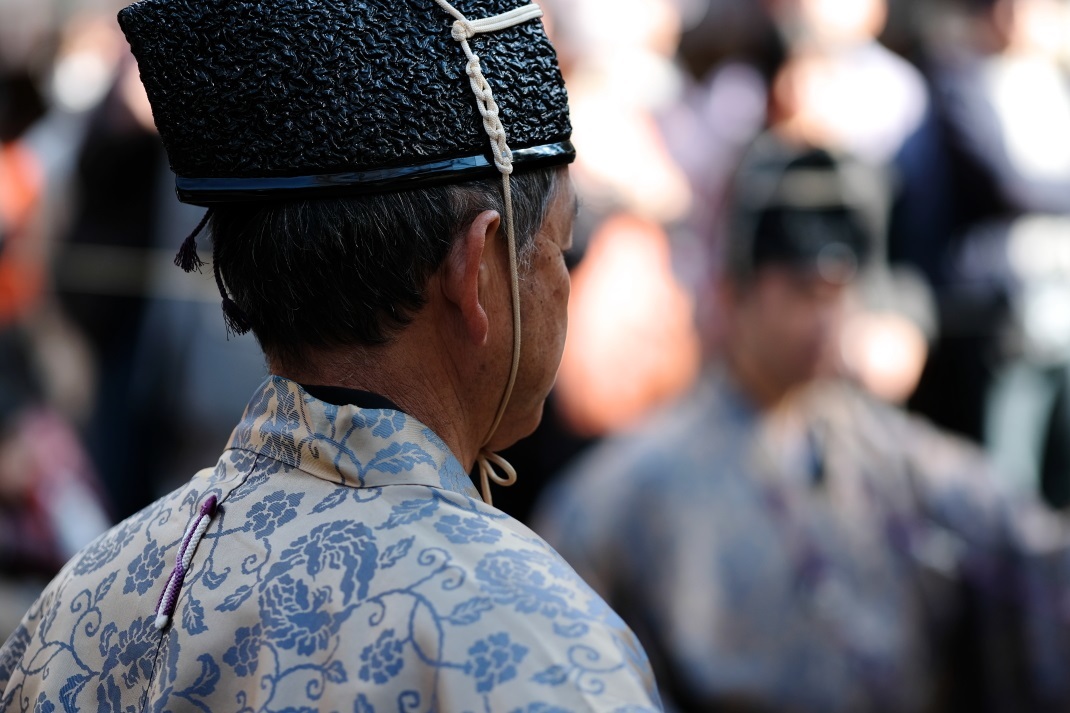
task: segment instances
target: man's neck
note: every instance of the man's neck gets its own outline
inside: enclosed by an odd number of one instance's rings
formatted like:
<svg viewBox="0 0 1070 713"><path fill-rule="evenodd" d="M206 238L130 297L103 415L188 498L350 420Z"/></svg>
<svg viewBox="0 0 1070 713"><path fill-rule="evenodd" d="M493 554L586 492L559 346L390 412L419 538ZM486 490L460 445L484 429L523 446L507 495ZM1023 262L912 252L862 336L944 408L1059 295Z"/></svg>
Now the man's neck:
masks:
<svg viewBox="0 0 1070 713"><path fill-rule="evenodd" d="M729 350L725 358L725 364L729 375L741 393L758 409L762 411L770 411L775 409L785 401L788 394L788 390L779 385L776 381L764 375L760 369L755 366L753 360L747 359Z"/></svg>
<svg viewBox="0 0 1070 713"><path fill-rule="evenodd" d="M403 411L399 406L385 397L368 391L336 386L326 386L315 384L301 383L302 388L313 397L323 402L337 406L350 405L356 406L362 409L371 409Z"/></svg>
<svg viewBox="0 0 1070 713"><path fill-rule="evenodd" d="M425 425L444 441L463 466L470 470L482 446L482 440L493 416L484 417L479 406L468 402L472 399L460 386L463 382L460 375L448 368L448 360L428 359L424 357L429 351L410 349L406 339L384 346L367 348L349 347L318 350L299 365L270 364L271 372L302 384L370 392L396 404L397 408Z"/></svg>

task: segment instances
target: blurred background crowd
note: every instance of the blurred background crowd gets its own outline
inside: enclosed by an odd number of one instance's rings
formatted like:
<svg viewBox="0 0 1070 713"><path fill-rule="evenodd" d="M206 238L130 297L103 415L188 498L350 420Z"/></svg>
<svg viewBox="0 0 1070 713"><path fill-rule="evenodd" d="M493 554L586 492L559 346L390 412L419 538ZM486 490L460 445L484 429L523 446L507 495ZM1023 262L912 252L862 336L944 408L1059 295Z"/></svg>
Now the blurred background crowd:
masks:
<svg viewBox="0 0 1070 713"><path fill-rule="evenodd" d="M539 432L507 453L522 475L518 486L495 495L496 504L528 523L541 493L597 441L628 433L690 393L742 336L723 286L740 275L732 251L743 240L755 261L757 225L789 162L769 157L820 149L821 159L802 173L792 199L847 208L862 226L864 251L847 241L822 240L811 257L828 283L849 286L827 336L810 315L793 323L815 339L775 339L764 347L791 362L793 348L822 352L820 368L800 370L791 387L819 376L849 381L880 403L907 410L978 448L978 472L1011 498L1042 501L1057 516L1070 505L1070 6L1069 0L542 0L569 89L579 159L572 171L584 206L576 228L569 338L559 377ZM202 209L181 205L132 60L114 20L117 0L0 0L0 635L6 634L47 578L88 540L214 461L266 369L252 337L228 337L210 274L187 276L172 265L173 253L202 217ZM935 457L935 446L891 436L886 446L919 463ZM830 161L843 178L833 190L812 176ZM871 710L824 702L814 710ZM766 359L759 340L745 359Z"/></svg>

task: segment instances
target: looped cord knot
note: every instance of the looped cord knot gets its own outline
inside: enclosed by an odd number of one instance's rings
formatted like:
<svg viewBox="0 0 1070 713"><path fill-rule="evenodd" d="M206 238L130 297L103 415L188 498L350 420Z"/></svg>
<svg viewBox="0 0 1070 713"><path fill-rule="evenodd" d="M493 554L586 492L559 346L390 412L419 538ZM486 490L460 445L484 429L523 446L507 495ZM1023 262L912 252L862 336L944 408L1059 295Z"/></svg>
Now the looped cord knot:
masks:
<svg viewBox="0 0 1070 713"><path fill-rule="evenodd" d="M481 493L484 501L489 505L493 505L490 483L492 482L502 487L509 487L517 483L517 474L514 467L498 454L483 450L477 463L480 471ZM495 473L493 466L500 468L505 475L504 477Z"/></svg>
<svg viewBox="0 0 1070 713"><path fill-rule="evenodd" d="M453 39L459 42L473 38L476 34L476 30L472 24L466 20L458 19L454 23L452 27L452 35Z"/></svg>

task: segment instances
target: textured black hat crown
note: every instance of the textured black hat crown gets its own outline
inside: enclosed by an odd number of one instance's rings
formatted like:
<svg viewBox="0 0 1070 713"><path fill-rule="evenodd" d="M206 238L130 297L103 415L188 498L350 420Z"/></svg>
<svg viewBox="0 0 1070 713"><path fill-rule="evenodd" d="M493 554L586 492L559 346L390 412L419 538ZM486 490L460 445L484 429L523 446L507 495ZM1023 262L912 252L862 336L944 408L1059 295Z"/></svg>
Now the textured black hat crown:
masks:
<svg viewBox="0 0 1070 713"><path fill-rule="evenodd" d="M448 182L498 174L465 67L465 54L450 32L455 20L433 0L143 0L120 11L118 20L133 50L183 201L203 204L295 194L324 194L381 190L428 181ZM555 53L538 20L469 39L495 95L517 169L565 163L573 158L567 98ZM458 0L453 6L472 21L515 10L525 0Z"/></svg>

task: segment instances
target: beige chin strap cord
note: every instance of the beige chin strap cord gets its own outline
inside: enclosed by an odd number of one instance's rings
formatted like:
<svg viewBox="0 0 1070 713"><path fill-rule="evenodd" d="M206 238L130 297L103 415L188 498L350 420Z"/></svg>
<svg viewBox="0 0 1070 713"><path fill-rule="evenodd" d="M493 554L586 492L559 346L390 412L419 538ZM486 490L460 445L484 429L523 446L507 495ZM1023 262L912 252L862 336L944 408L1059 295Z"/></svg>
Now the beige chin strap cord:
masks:
<svg viewBox="0 0 1070 713"><path fill-rule="evenodd" d="M477 460L480 472L482 497L488 505L492 505L490 482L506 487L516 484L517 476L515 469L502 457L490 451L486 447L497 431L509 403L516 380L519 365L521 342L521 325L518 264L510 180L513 171L511 151L507 143L506 133L499 117L499 108L494 99L492 89L483 74L479 57L472 50L468 40L478 34L498 31L543 17L541 8L533 3L493 17L471 21L445 0L436 0L437 4L455 18L452 30L452 38L459 42L468 60L466 70L486 132L490 138L494 162L503 177L503 193L512 296L513 330L513 352L509 379L490 432ZM504 477L494 471L495 464L504 473Z"/></svg>

